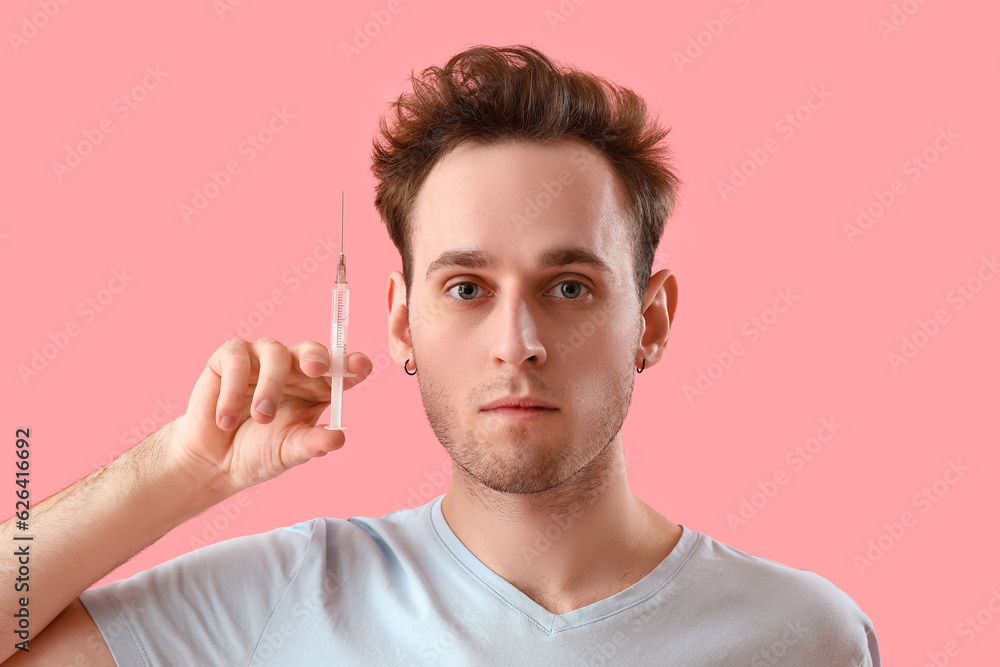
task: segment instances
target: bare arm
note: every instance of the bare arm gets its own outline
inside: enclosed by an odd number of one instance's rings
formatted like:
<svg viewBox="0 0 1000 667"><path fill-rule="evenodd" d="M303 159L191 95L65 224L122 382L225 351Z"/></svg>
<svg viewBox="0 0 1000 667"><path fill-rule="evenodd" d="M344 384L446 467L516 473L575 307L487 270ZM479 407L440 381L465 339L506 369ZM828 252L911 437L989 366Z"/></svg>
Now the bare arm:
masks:
<svg viewBox="0 0 1000 667"><path fill-rule="evenodd" d="M4 558L0 598L5 619L13 619L21 595L29 598L30 630L34 637L91 585L183 522L223 500L200 486L182 470L170 469L165 465L164 444L175 426L169 424L103 468L36 505L31 514L31 541L14 542L15 519L11 518L0 527L0 543L28 549L30 569L27 592L16 592L12 583L17 576L17 558ZM14 648L13 631L7 631L0 653L0 658L23 652Z"/></svg>
<svg viewBox="0 0 1000 667"><path fill-rule="evenodd" d="M3 662L4 667L26 667L32 665L85 665L89 667L116 667L116 663L100 631L79 599L76 599L53 620L39 636L30 642L30 653L18 650L9 659Z"/></svg>
<svg viewBox="0 0 1000 667"><path fill-rule="evenodd" d="M96 472L37 504L31 512L30 573L30 628L33 639L28 653L16 649L12 624L20 606L13 585L0 585L0 612L4 617L0 660L18 653L8 664L63 664L41 656L48 651L69 656L69 665L85 647L81 642L96 643L95 664L102 664L98 656L108 650L87 611L77 599L84 590L181 523L246 488L272 478L294 466L343 446L344 432L327 430L315 423L329 402L330 381L324 377L329 357L325 347L312 341L288 348L268 338L256 342L231 340L216 351L193 389L186 413ZM371 364L363 354L349 356L349 369L359 377L345 379L345 389L354 386L371 371ZM16 557L0 560L0 582L14 582L18 566ZM0 525L0 542L14 545L15 517ZM311 361L313 354L327 361Z"/></svg>

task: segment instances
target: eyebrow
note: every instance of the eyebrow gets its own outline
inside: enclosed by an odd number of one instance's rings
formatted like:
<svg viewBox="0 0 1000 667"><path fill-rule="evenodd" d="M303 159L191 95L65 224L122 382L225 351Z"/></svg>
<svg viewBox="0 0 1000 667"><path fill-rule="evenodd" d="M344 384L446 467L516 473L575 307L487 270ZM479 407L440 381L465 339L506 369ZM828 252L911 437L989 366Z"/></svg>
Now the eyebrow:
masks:
<svg viewBox="0 0 1000 667"><path fill-rule="evenodd" d="M553 268L576 264L588 266L598 271L607 279L613 279L614 274L610 267L596 254L587 248L579 247L562 247L548 250L538 257L538 264L543 268ZM449 268L461 268L481 270L495 269L497 262L496 257L487 251L479 250L449 250L440 254L429 266L424 281L429 281L433 274Z"/></svg>

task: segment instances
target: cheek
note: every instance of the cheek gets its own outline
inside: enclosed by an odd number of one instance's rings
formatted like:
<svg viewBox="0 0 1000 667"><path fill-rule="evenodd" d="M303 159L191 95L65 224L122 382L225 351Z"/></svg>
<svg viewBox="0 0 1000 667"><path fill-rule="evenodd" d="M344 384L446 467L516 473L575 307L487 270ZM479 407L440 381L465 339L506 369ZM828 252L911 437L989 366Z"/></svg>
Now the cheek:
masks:
<svg viewBox="0 0 1000 667"><path fill-rule="evenodd" d="M470 378L473 366L482 366L486 344L482 339L481 332L471 328L447 323L442 317L436 321L428 324L414 339L415 347L421 359L435 368L435 376L454 378Z"/></svg>
<svg viewBox="0 0 1000 667"><path fill-rule="evenodd" d="M628 320L624 309L611 309L582 318L557 336L557 349L565 350L569 349L571 354L578 351L584 353L588 364L596 366L611 367L621 363L621 359L631 357L635 350L632 341L638 341L638 331L634 323Z"/></svg>
<svg viewBox="0 0 1000 667"><path fill-rule="evenodd" d="M427 343L433 341L439 332L435 330L439 323L442 315L433 303L429 302L421 295L413 295L408 313L408 327L410 335L415 347L425 347Z"/></svg>

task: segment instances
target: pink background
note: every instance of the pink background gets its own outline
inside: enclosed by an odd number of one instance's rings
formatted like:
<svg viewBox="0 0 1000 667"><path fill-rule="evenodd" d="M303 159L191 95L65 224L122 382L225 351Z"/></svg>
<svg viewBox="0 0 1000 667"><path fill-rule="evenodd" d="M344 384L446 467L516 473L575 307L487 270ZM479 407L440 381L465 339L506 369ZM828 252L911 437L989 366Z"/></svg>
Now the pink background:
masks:
<svg viewBox="0 0 1000 667"><path fill-rule="evenodd" d="M345 396L346 447L186 523L102 581L122 578L206 543L319 517L378 516L447 491L448 459L426 422L416 381L391 363L386 353L386 277L401 264L372 205L371 139L384 106L403 90L408 75L474 44L525 43L638 91L668 126L684 188L654 264L679 276L679 306L665 361L639 375L623 434L633 490L667 517L743 550L822 574L852 596L875 623L887 664L924 664L954 641L950 665L986 665L1000 652L1000 623L986 605L1000 588L996 548L997 433L999 281L987 261L1000 251L995 203L998 145L996 5L992 3L721 1L665 7L632 1L548 2L469 3L401 0L395 15L382 3L241 3L222 13L212 1L163 3L9 0L2 11L3 168L0 243L4 307L3 428L8 440L4 494L13 513L14 428L32 427L32 499L39 501L103 465L140 435L181 414L195 380L213 350L250 317L244 337L328 341L329 297L337 260L314 261L319 237L338 240L340 190L346 190L346 241L352 293L351 349L365 352L376 364L372 378ZM241 171L189 222L179 212L231 160ZM274 107L295 115L251 161L239 146L270 123ZM114 127L73 170L58 175L52 166L102 124ZM824 418L843 426L807 461L794 453L820 430ZM858 236L845 231L865 208L887 200L897 179L895 200ZM736 190L723 197L718 184L762 152ZM341 49L367 27L375 36L348 60ZM894 368L889 354L903 355L903 336L920 345L912 358ZM780 289L797 297L784 314L768 312ZM700 396L684 396L701 371L716 378ZM52 357L37 375L21 378L36 351ZM744 525L730 525L744 500L760 505ZM895 538L888 530L907 511L914 519ZM890 548L866 566L871 541ZM743 343L743 355L725 360L732 343ZM87 310L87 298L105 299L100 312ZM967 469L960 477L947 473L951 461ZM960 625L979 611L984 626ZM294 266L313 271L295 281ZM798 112L797 128L780 121ZM925 171L911 161L926 152ZM266 306L276 289L283 303Z"/></svg>

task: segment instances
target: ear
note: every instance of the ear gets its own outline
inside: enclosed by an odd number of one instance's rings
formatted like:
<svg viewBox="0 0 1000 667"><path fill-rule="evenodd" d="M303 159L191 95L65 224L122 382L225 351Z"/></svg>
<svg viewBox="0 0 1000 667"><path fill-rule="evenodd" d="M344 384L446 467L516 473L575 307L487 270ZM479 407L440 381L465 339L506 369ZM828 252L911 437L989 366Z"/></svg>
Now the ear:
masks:
<svg viewBox="0 0 1000 667"><path fill-rule="evenodd" d="M387 290L388 336L390 352L394 362L402 368L408 359L412 359L413 353L409 327L409 316L406 304L406 288L403 275L398 271L393 271L390 275Z"/></svg>
<svg viewBox="0 0 1000 667"><path fill-rule="evenodd" d="M643 304L642 321L642 329L637 350L636 367L641 367L644 358L646 368L656 364L663 356L676 309L678 294L677 280L670 270L664 269L650 277Z"/></svg>

